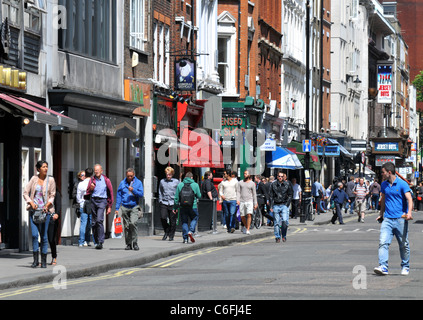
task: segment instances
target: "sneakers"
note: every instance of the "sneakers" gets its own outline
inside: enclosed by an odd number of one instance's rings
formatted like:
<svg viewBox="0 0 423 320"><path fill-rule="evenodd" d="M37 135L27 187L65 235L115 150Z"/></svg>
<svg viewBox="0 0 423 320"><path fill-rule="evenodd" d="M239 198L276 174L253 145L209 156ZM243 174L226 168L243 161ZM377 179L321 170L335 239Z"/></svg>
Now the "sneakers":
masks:
<svg viewBox="0 0 423 320"><path fill-rule="evenodd" d="M408 274L409 276L409 268L407 267L403 267L401 271L401 275L407 276Z"/></svg>
<svg viewBox="0 0 423 320"><path fill-rule="evenodd" d="M192 232L190 232L189 231L188 236L192 243L195 243L195 238L193 236Z"/></svg>
<svg viewBox="0 0 423 320"><path fill-rule="evenodd" d="M387 268L384 266L381 266L374 268L374 272L379 275L388 275L388 268ZM403 267L401 271L401 275L406 276L410 275L409 274L409 268L407 267Z"/></svg>
<svg viewBox="0 0 423 320"><path fill-rule="evenodd" d="M378 274L379 275L388 275L388 268L387 268L384 266L380 266L375 268L374 269L374 273Z"/></svg>

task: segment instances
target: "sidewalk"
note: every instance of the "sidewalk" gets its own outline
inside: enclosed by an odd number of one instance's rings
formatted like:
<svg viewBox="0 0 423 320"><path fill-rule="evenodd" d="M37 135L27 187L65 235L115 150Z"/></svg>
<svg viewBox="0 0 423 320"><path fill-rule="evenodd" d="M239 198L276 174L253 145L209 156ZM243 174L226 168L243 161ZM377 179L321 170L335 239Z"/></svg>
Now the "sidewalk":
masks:
<svg viewBox="0 0 423 320"><path fill-rule="evenodd" d="M160 259L179 254L210 247L226 246L236 242L245 242L261 238L273 236L273 227L264 226L260 229L251 229L251 235L246 235L237 230L232 234L227 233L222 227L218 226L216 235L211 231L201 232L197 235L195 243L183 244L181 233L176 233L174 241L162 241L162 234L146 237L139 237L139 251L125 251L125 239L106 239L103 250L96 250L94 246L81 248L75 245L71 246L58 245L57 249L58 253L57 266L65 267L67 279L89 276L121 268L128 268L147 264ZM0 250L0 290L10 288L50 282L56 277L58 273L53 273L54 267L47 265L47 269L35 268L30 267L33 261L32 252L19 253L14 250L4 250ZM292 231L296 227L304 227L312 225L329 224L333 213L317 215L315 220L300 224L300 219L290 219L290 228ZM50 250L47 257L47 263L51 261Z"/></svg>

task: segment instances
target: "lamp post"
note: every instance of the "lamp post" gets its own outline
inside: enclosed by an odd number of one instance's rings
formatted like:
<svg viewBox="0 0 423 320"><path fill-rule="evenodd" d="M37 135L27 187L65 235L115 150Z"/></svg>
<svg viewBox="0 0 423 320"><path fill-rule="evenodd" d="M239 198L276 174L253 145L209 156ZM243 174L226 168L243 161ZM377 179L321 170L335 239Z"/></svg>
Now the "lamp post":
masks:
<svg viewBox="0 0 423 320"><path fill-rule="evenodd" d="M308 0L306 2L306 24L305 28L306 34L306 116L305 137L306 141L310 139L310 1ZM302 209L300 217L300 222L304 223L307 217L306 212L311 201L311 187L310 164L310 152L306 152L304 160L305 170L305 185L302 198Z"/></svg>

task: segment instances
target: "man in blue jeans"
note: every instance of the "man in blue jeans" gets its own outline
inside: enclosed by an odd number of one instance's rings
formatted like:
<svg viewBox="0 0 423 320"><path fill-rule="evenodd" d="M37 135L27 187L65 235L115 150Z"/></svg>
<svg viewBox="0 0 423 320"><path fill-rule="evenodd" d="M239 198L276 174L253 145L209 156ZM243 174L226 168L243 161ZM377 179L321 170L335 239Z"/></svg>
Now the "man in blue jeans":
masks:
<svg viewBox="0 0 423 320"><path fill-rule="evenodd" d="M380 233L379 248L378 254L379 256L379 266L374 269L374 272L379 275L388 275L388 269L389 247L392 241L394 234L397 239L399 245L401 261L401 275L409 275L409 266L410 252L408 236L408 221L412 219L413 200L411 195L411 191L407 183L395 175L395 165L389 162L384 164L381 170L384 181L381 186L381 193L382 193L380 214L377 219L382 224Z"/></svg>
<svg viewBox="0 0 423 320"><path fill-rule="evenodd" d="M277 180L270 185L270 193L269 191L271 209L270 210L274 215L274 229L275 239L276 243L280 243L281 237L282 233L282 241L286 243L286 238L289 221L289 209L293 196L293 190L292 186L290 182L286 180L286 175L280 171L277 176Z"/></svg>
<svg viewBox="0 0 423 320"><path fill-rule="evenodd" d="M194 235L199 216L197 204L197 200L201 198L201 192L199 186L193 179L193 175L191 172L187 172L184 179L178 186L176 190L174 201L174 209L176 210L180 207L180 212L182 225L182 229L183 243L188 243L188 237L193 244L195 241ZM187 192L184 188L185 184L190 187L188 195ZM186 203L188 199L191 203ZM188 225L189 219L191 221Z"/></svg>

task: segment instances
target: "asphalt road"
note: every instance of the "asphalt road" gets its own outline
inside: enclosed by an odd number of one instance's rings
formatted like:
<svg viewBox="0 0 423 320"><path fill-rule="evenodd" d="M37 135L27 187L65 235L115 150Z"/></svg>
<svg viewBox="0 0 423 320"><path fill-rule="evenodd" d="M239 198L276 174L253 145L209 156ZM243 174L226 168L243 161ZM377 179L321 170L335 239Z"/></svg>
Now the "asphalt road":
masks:
<svg viewBox="0 0 423 320"><path fill-rule="evenodd" d="M176 300L180 301L201 300L242 300L246 302L256 300L286 300L290 299L333 300L375 299L379 300L394 299L423 299L423 216L421 222L417 216L410 224L411 266L410 276L401 276L398 244L394 239L390 251L390 274L386 276L378 276L373 273L373 268L377 266L377 252L380 225L374 221L375 216L368 217L365 223L358 223L354 215L346 219L346 225L332 225L301 227L290 227L287 242L278 244L270 237L224 247L209 248L163 259L150 264L129 269L117 270L97 276L66 281L64 276L53 283L11 290L0 291L0 300L34 299L39 300L49 299L62 300L76 299L89 300L105 299L109 300ZM219 312L213 309L208 312Z"/></svg>

